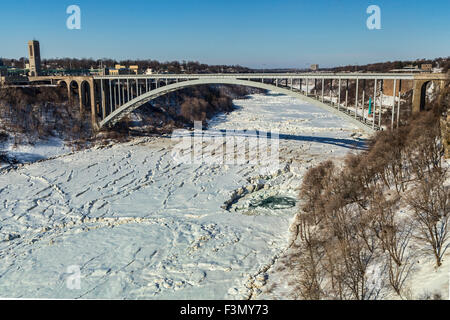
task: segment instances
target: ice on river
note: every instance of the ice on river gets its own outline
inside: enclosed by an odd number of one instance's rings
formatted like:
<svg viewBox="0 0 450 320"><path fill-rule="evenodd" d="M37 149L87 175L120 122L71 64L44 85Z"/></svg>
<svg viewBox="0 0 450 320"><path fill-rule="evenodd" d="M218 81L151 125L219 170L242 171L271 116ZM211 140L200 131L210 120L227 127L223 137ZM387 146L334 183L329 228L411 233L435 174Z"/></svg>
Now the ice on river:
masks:
<svg viewBox="0 0 450 320"><path fill-rule="evenodd" d="M249 213L245 206L268 197L284 196L294 200L303 173L317 162L363 147L359 130L351 124L314 106L289 97L270 94L253 96L244 100L234 100L238 110L226 115L221 115L210 121L210 130L276 130L280 132L280 162L291 164L283 170L263 179L264 188L247 191L228 211L222 207L240 187L243 191L257 179L258 165L219 165L175 163L170 155L174 142L167 138L140 138L131 142L102 148L95 148L0 172L0 297L45 298L207 299L239 299L251 297L264 285L264 273L287 246L289 225L296 207L266 209Z"/></svg>

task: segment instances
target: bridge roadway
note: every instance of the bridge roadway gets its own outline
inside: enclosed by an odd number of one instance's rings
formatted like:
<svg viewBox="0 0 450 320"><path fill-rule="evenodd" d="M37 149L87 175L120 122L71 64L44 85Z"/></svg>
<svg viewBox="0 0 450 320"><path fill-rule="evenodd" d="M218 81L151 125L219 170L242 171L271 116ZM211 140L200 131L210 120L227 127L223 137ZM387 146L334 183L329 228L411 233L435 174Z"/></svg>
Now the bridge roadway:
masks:
<svg viewBox="0 0 450 320"><path fill-rule="evenodd" d="M413 88L413 112L417 112L424 108L426 92L426 85L431 81L442 87L448 84L450 79L449 74L427 73L329 73L259 73L237 74L162 74L140 75L113 75L77 77L54 76L30 78L30 81L48 81L60 83L65 83L69 91L69 99L73 99L73 88L77 86L81 110L91 105L92 122L97 129L112 125L140 106L158 97L180 89L198 85L213 85L224 84L248 86L283 93L304 100L333 113L353 123L365 131L372 132L382 129L381 122L382 107L378 104L383 94L383 84L386 80L391 82L392 92L396 96L391 107L391 127L399 124L401 94L405 92L405 87ZM372 114L370 118L367 114L369 96L373 99ZM349 97L349 83L355 84L356 88L354 97Z"/></svg>
<svg viewBox="0 0 450 320"><path fill-rule="evenodd" d="M323 96L319 97L295 87L291 84L289 80L283 83L281 79L278 83L274 85L265 83L263 81L249 80L242 80L228 77L220 78L201 77L193 80L177 79L179 81L171 84L169 80L164 79L162 87L161 84L154 84L153 89L143 93L139 91L139 87L134 90L134 86L137 82L133 83L132 97L134 91L139 92L139 95L123 104L114 89L117 85L113 84L108 88L114 88L108 92L113 92L109 102L105 106L107 116L100 121L99 126L102 127L109 125L113 125L118 121L142 105L158 97L183 88L199 85L205 85L224 84L248 86L276 92L294 97L313 104L319 107L339 116L356 125L360 128L367 131L372 132L379 129L379 125L375 123L374 118L371 123L366 119L357 115L354 111L337 105L337 103L333 103L333 97L327 97ZM118 109L112 108L109 113L107 106L114 106L118 98Z"/></svg>

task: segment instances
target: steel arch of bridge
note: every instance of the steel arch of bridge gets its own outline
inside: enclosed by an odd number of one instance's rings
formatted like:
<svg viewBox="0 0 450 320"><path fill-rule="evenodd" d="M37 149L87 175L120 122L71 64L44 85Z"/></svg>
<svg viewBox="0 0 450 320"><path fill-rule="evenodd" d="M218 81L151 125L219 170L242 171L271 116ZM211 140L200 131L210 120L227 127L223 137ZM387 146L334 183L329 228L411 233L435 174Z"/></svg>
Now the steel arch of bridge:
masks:
<svg viewBox="0 0 450 320"><path fill-rule="evenodd" d="M309 73L262 73L192 74L110 75L88 76L80 76L60 75L29 77L29 83L36 85L47 83L54 84L60 84L65 83L68 90L68 101L74 101L78 95L81 113L90 109L92 125L96 129L113 124L132 111L149 101L170 92L191 86L214 84L230 84L247 86L269 90L292 96L311 103L335 114L353 123L366 131L371 132L381 129L383 108L379 105L384 93L384 84L389 81L386 88L394 98L391 103L388 110L383 106L386 111L390 111L391 121L391 129L400 124L400 114L402 95L412 89L413 93L412 102L412 113L418 113L424 108L426 83L432 82L442 89L450 84L450 74L436 73L369 73L363 72L345 73L307 72ZM356 86L355 97L349 96L349 83ZM373 101L371 117L366 114L370 97ZM79 90L78 94L72 92L71 85L74 81L78 84ZM307 87L313 80L314 95ZM302 84L306 79L306 90L304 90ZM325 87L328 92L326 97ZM161 83L166 86L160 87Z"/></svg>
<svg viewBox="0 0 450 320"><path fill-rule="evenodd" d="M353 116L325 103L302 94L299 89L278 86L257 81L247 80L232 78L209 78L203 77L199 79L190 79L157 88L144 93L122 105L110 113L99 122L99 128L113 125L132 112L146 103L159 97L178 90L189 87L201 85L240 85L268 90L294 97L314 105L338 116L364 130L370 133L374 133L374 128L369 124L364 124ZM120 92L120 84L118 89Z"/></svg>
<svg viewBox="0 0 450 320"><path fill-rule="evenodd" d="M412 108L413 112L420 112L421 89L422 84L434 80L441 88L449 83L449 76L445 74L427 73L414 74L409 73L318 73L262 73L240 74L165 74L143 75L114 75L94 76L92 90L94 97L91 107L93 124L98 128L112 125L142 105L154 99L180 89L198 85L217 85L222 84L246 86L268 90L295 97L335 114L370 133L381 129L382 109L380 104L383 97L383 83L389 80L394 97L390 107L391 115L391 128L395 126L395 117L398 126L399 122L401 94L409 90L409 85L405 90L405 81L409 83L414 92ZM366 114L370 97L374 96L371 117ZM349 97L349 83L356 84L355 97ZM313 80L314 95L307 88ZM322 83L318 90L322 92L317 92L317 83ZM306 80L306 90L301 86ZM325 89L327 85L328 96L325 96ZM370 80L369 87L365 85Z"/></svg>

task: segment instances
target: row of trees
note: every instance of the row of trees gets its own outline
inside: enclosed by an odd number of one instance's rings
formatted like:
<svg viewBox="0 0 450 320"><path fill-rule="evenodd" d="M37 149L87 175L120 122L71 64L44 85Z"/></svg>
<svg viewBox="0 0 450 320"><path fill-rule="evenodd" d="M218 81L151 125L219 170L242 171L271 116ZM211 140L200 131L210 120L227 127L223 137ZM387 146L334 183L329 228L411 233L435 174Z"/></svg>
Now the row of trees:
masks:
<svg viewBox="0 0 450 320"><path fill-rule="evenodd" d="M373 140L368 151L357 155L349 155L341 165L328 161L308 171L304 178L300 193L302 205L295 224L296 240L290 254L286 258L286 264L296 275L295 284L297 297L303 299L376 299L386 292L389 287L401 297L405 297L404 285L414 265L413 260L417 254L433 255L437 267L441 267L445 252L449 248L450 188L444 184L447 177L443 162L442 136L439 126L440 110L436 108L412 120L409 124L394 131L381 132Z"/></svg>
<svg viewBox="0 0 450 320"><path fill-rule="evenodd" d="M238 86L209 86L205 85L185 89L160 97L134 111L140 119L140 123L135 125L131 119L125 119L116 125L112 130L127 131L127 128L133 127L141 132L166 133L170 132L175 128L193 127L194 121L204 121L211 118L218 113L232 111L234 107L232 101L235 98L241 98L256 90Z"/></svg>
<svg viewBox="0 0 450 320"><path fill-rule="evenodd" d="M420 59L412 61L392 61L376 63L358 66L354 65L350 65L332 68L330 70L337 72L352 72L356 71L377 72L387 72L394 69L401 69L407 66L411 65L420 67L421 64L432 64L433 67L443 68L443 72L447 72L450 67L450 57L442 57L434 59Z"/></svg>
<svg viewBox="0 0 450 320"><path fill-rule="evenodd" d="M61 88L39 87L26 87L22 88L0 88L0 122L3 133L14 138L15 143L29 142L32 143L42 138L53 136L57 136L63 139L68 140L89 139L92 134L90 119L88 114L80 114L79 106L67 103L67 93L65 89Z"/></svg>
<svg viewBox="0 0 450 320"><path fill-rule="evenodd" d="M89 112L80 113L79 105L76 101L68 102L67 90L63 88L45 87L34 87L12 88L0 88L0 133L13 137L16 143L32 142L52 136L57 136L69 141L84 141L94 139ZM252 90L236 86L199 86L178 91L159 98L136 110L141 119L139 134L151 133L169 133L175 128L192 126L194 121L205 121L220 112L228 112L233 109L232 98L243 97ZM120 122L108 132L107 137L125 139L136 132L128 130L132 121L128 118Z"/></svg>
<svg viewBox="0 0 450 320"><path fill-rule="evenodd" d="M91 68L97 69L103 67L113 68L117 64L128 66L133 65L138 65L141 70L145 70L148 68L161 72L178 73L208 73L245 72L250 72L251 69L236 65L231 66L223 65L209 65L194 61L172 61L162 62L155 60L148 59L142 60L116 60L107 58L101 59L94 59L58 58L53 58L51 59L43 59L42 62L43 69L51 69L62 68L70 70L87 70ZM24 58L18 59L3 59L4 65L13 66L20 68L25 68L25 64L28 63L28 59Z"/></svg>

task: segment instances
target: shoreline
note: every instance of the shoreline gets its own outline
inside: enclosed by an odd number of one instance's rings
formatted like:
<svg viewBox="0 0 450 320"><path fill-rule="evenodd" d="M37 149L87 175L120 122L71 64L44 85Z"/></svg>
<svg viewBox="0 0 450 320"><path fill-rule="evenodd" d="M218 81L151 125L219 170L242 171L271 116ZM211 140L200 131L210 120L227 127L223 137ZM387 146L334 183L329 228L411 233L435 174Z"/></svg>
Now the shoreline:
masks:
<svg viewBox="0 0 450 320"><path fill-rule="evenodd" d="M0 295L22 296L26 292L30 292L30 297L87 298L127 298L178 299L183 297L241 299L254 297L266 279L266 273L289 244L289 228L295 215L295 207L273 211L262 209L254 214L243 214L254 201L278 195L295 196L295 188L308 167L328 157L346 153L349 148L329 140L307 139L302 137L322 137L322 133L312 134L317 126L304 127L313 120L304 121L302 117L311 117L320 123L332 116L317 111L301 102L284 97L268 97L256 94L249 100L235 100L242 108L226 115L220 115L210 123L209 130L232 129L288 128L280 140L281 163L294 159L287 172L267 180L269 188L253 191L237 202L244 210L228 212L220 208L235 190L248 185L257 174L257 168L246 165L230 166L173 164L168 146L173 143L165 138L137 138L125 143L91 148L20 167L0 174L0 196L5 210L4 227L1 231L0 254L5 258L0 267L5 285ZM82 266L85 287L81 293L66 290L62 268L68 263ZM27 286L12 286L16 277L37 278L44 272L55 281L57 288L44 288L38 292ZM351 139L355 131L350 128L345 131L335 128L330 135L341 132L339 139ZM28 273L15 272L10 266L28 266ZM272 113L280 106L285 106L286 118L279 118L280 112ZM39 261L39 265L28 264L29 259ZM113 252L121 252L119 257Z"/></svg>

